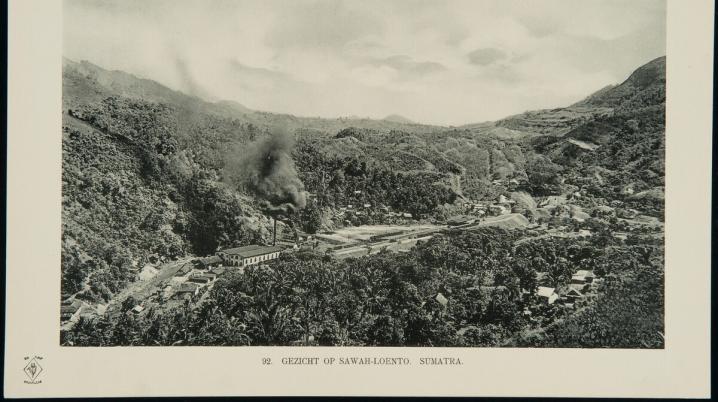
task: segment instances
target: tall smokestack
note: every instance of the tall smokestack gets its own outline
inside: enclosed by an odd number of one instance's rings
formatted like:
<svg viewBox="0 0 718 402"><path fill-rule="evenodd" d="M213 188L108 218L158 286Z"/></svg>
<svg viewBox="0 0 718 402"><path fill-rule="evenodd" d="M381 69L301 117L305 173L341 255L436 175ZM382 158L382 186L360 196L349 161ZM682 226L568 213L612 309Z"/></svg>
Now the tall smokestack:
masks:
<svg viewBox="0 0 718 402"><path fill-rule="evenodd" d="M247 191L257 197L259 209L266 215L274 219L273 245L276 245L277 219L281 219L286 223L291 222L290 217L297 211L306 206L306 192L291 155L294 148L294 138L285 127L274 127L268 136L248 144L244 144L227 154L228 159L224 171L225 179L230 181L239 191Z"/></svg>
<svg viewBox="0 0 718 402"><path fill-rule="evenodd" d="M276 242L277 228L277 220L278 219L274 218L274 222L273 239L273 246L276 246Z"/></svg>

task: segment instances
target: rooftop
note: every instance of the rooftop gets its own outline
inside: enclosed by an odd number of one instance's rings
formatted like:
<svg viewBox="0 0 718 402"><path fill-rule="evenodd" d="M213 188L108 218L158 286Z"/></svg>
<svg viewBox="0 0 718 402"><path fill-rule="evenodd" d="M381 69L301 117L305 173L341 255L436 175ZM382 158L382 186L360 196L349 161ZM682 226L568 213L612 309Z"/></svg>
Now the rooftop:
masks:
<svg viewBox="0 0 718 402"><path fill-rule="evenodd" d="M537 290L537 295L541 297L549 297L555 292L555 288L539 286Z"/></svg>
<svg viewBox="0 0 718 402"><path fill-rule="evenodd" d="M212 256L211 256L199 259L199 262L206 265L220 263L222 262L221 258L215 255L214 255Z"/></svg>
<svg viewBox="0 0 718 402"><path fill-rule="evenodd" d="M79 310L79 308L78 306L70 305L68 306L61 306L61 314L64 313L74 313Z"/></svg>
<svg viewBox="0 0 718 402"><path fill-rule="evenodd" d="M76 308L76 309L82 306L82 301L81 301L77 299L72 299L74 300L66 300L62 301L61 305L64 307L71 306Z"/></svg>
<svg viewBox="0 0 718 402"><path fill-rule="evenodd" d="M244 258L248 258L282 251L284 248L277 246L269 246L251 245L241 247L228 249L224 250L220 250L220 252L230 255L238 255Z"/></svg>
<svg viewBox="0 0 718 402"><path fill-rule="evenodd" d="M463 215L456 215L458 216L453 216L448 219L446 223L453 224L459 224L468 223L476 220L476 217L469 216Z"/></svg>
<svg viewBox="0 0 718 402"><path fill-rule="evenodd" d="M568 295L572 295L576 296L583 297L583 295L580 290L575 287L573 287L569 285L569 288L566 294Z"/></svg>
<svg viewBox="0 0 718 402"><path fill-rule="evenodd" d="M194 283L183 283L180 287L178 291L181 292L194 292L199 286L198 284Z"/></svg>
<svg viewBox="0 0 718 402"><path fill-rule="evenodd" d="M441 305L446 306L448 302L448 300L442 293L438 293L435 298Z"/></svg>
<svg viewBox="0 0 718 402"><path fill-rule="evenodd" d="M174 275L180 277L186 275L190 272L192 271L192 267L188 265L184 265L186 266L182 266Z"/></svg>

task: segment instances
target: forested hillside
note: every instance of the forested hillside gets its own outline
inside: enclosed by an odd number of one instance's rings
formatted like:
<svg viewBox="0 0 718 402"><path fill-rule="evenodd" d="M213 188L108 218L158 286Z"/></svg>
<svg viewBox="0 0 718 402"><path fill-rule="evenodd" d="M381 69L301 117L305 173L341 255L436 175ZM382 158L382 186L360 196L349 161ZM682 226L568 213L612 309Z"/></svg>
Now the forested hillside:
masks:
<svg viewBox="0 0 718 402"><path fill-rule="evenodd" d="M346 120L307 119L251 111L238 104L226 102L211 103L169 89L152 81L139 79L123 72L104 70L87 62L77 63L64 59L63 83L63 292L66 296L80 292L77 296L93 301L107 301L128 283L149 258L174 258L185 254L208 255L219 248L269 239L270 220L257 211L255 201L224 181L224 168L228 159L235 157L231 151L265 135L271 126L312 127L301 132L328 135L348 125ZM387 121L357 120L350 123L380 127L408 127L403 124ZM451 202L454 194L430 186L428 194L438 197L434 203ZM414 197L407 194L388 197L398 198L392 205L399 205ZM348 175L356 174L362 177L362 187L370 180L364 173L348 168ZM299 221L313 218L311 212L294 217ZM416 176L399 176L393 180L413 180ZM405 189L413 186L400 185L391 189ZM428 209L423 206L412 208L417 211ZM432 183L437 178L429 177L426 183ZM308 175L311 167L302 165Z"/></svg>
<svg viewBox="0 0 718 402"><path fill-rule="evenodd" d="M248 267L243 274L231 273L220 280L209 293L208 301L198 310L185 307L168 311L159 307L140 318L123 315L116 321L100 318L97 322L83 321L70 333L64 334L63 343L89 346L118 345L275 345L308 344L331 346L477 346L662 347L662 274L658 274L662 261L661 244L635 245L625 249L618 248L616 239L597 238L579 242L571 240L548 240L514 246L520 233L493 228L479 231L450 233L421 244L406 254L388 253L339 261L309 253L297 253L273 264ZM568 279L576 265L599 272L611 280L601 286L598 300L573 315L556 305L546 306L526 294L538 285L553 286ZM537 273L548 270L548 275L539 280ZM524 313L529 306L535 313L529 316ZM551 329L544 336L542 328Z"/></svg>
<svg viewBox="0 0 718 402"><path fill-rule="evenodd" d="M308 118L254 111L234 102L208 102L122 72L107 71L86 62L63 61L63 172L62 293L94 303L106 303L118 295L147 263L189 256L207 256L222 248L270 242L272 222L258 199L227 175L239 155L280 127L292 134L292 159L308 196L305 208L290 213L283 223L312 234L324 228L380 223L365 215L359 220L334 218L334 212L353 204L408 213L411 219L443 223L470 201L493 202L502 196L521 201L524 218L566 231L564 238L487 228L474 232L441 234L403 254L390 253L340 260L306 250L275 263L247 270L245 275L228 275L213 287L201 312L190 310L154 313L139 319L123 316L121 322L83 322L63 341L84 345L173 343L215 345L284 344L312 334L320 344L349 345L554 346L616 346L586 334L591 331L620 332L630 322L632 335L621 338L621 347L661 347L663 309L655 292L662 292L662 236L640 226L622 242L612 235L636 223L614 213L629 210L663 220L665 129L665 57L642 66L622 84L606 88L571 107L526 113L493 122L450 128L416 124L394 116L381 120ZM596 304L571 315L549 307L530 319L523 312L536 301L525 297L540 283L562 287L576 267L595 270L608 277L598 297L612 309ZM554 204L551 210L538 207L536 200ZM580 230L594 232L588 240L578 235ZM451 301L443 307L438 294Z"/></svg>
<svg viewBox="0 0 718 402"><path fill-rule="evenodd" d="M218 147L221 143L210 138L239 138L252 135L252 128L233 122L210 119L202 130L208 141L189 142L177 133L176 109L163 105L108 97L98 104L71 110L63 119L63 293L72 294L82 290L81 296L89 300L107 300L133 278L134 267L142 267L151 254L161 258L174 258L188 253L207 254L219 247L231 246L238 241L255 241L260 239L263 229L258 223L267 220L252 209L252 202L221 182L217 172L222 153ZM227 123L224 127L211 122Z"/></svg>
<svg viewBox="0 0 718 402"><path fill-rule="evenodd" d="M294 219L316 231L316 216L310 210L360 201L386 205L415 214L431 214L438 206L453 202L461 192L490 193L490 179L522 174L525 162L520 147L496 139L468 137L463 133L442 133L439 128L395 121L310 119L256 112L228 102L210 103L122 72L110 72L86 62L63 61L63 216L63 292L67 295L77 293L90 300L107 300L133 278L134 268L142 266L149 256L172 258L189 253L205 255L243 240L258 240L267 235L268 220L257 212L255 202L223 181L224 167L231 150L264 136L273 125L293 128L299 140L294 155L308 191L318 195L318 203L310 203L309 210ZM361 197L352 198L356 190L364 191ZM443 139L433 142L434 131Z"/></svg>
<svg viewBox="0 0 718 402"><path fill-rule="evenodd" d="M396 130L385 132L353 128L348 128L331 137L307 138L300 139L297 158L309 188L321 190L318 195L324 204L357 203L359 198L366 198L375 205L380 203L406 209L415 213L430 213L440 204L453 202L457 195L476 199L493 197L496 192L492 185L492 180L516 178L526 179L528 173L537 168L535 152L528 151L518 142L508 141L488 136L478 136L466 131L441 131L429 134L422 134ZM415 196L398 196L398 200L391 199L392 188L402 191L420 192ZM357 190L362 190L362 196L355 199L350 195ZM399 185L401 180L412 181L415 185ZM411 206L400 200L413 199ZM385 177L390 177L391 182L386 182Z"/></svg>
<svg viewBox="0 0 718 402"><path fill-rule="evenodd" d="M630 114L649 105L657 105L665 102L665 57L660 57L639 68L633 73L620 85L606 87L571 106L546 110L530 111L503 119L496 122L496 126L512 129L527 136L543 135L560 136L591 121L595 118L610 115L614 113L623 114Z"/></svg>

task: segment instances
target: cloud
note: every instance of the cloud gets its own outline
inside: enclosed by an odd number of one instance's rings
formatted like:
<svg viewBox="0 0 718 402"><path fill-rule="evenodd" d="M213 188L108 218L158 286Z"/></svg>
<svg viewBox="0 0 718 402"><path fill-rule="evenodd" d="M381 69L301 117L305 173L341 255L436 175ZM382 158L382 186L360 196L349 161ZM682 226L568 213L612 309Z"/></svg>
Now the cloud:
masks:
<svg viewBox="0 0 718 402"><path fill-rule="evenodd" d="M209 100L214 100L214 96L201 85L196 79L190 70L186 61L179 57L175 57L175 66L184 92L188 94Z"/></svg>
<svg viewBox="0 0 718 402"><path fill-rule="evenodd" d="M557 32L558 27L556 23L555 19L550 16L543 18L533 18L525 16L521 16L523 17L518 17L518 21L529 31L531 35L538 38L542 38Z"/></svg>
<svg viewBox="0 0 718 402"><path fill-rule="evenodd" d="M569 105L605 85L621 82L638 66L665 53L665 0L460 0L444 1L422 0L152 0L64 0L63 13L63 55L74 60L86 59L105 68L122 70L210 100L223 99L236 101L256 110L328 117L359 115L381 118L394 113L421 122L453 125L500 118L526 110Z"/></svg>
<svg viewBox="0 0 718 402"><path fill-rule="evenodd" d="M477 76L478 79L499 83L513 88L520 85L526 85L527 83L523 75L516 69L512 66L507 64L501 64L480 72Z"/></svg>
<svg viewBox="0 0 718 402"><path fill-rule="evenodd" d="M427 61L419 62L406 55L395 55L379 60L374 60L372 64L380 66L387 66L392 68L401 73L405 73L422 75L444 71L448 68L439 63Z"/></svg>
<svg viewBox="0 0 718 402"><path fill-rule="evenodd" d="M295 83L297 82L287 74L262 68L248 66L236 60L230 60L228 64L235 74L236 78L242 82L245 87L255 90L273 89Z"/></svg>
<svg viewBox="0 0 718 402"><path fill-rule="evenodd" d="M480 48L471 52L467 55L469 62L476 65L485 66L489 65L501 60L506 59L507 55L502 51L498 49L494 48Z"/></svg>
<svg viewBox="0 0 718 402"><path fill-rule="evenodd" d="M351 7L351 3L333 0L322 0L313 2L285 2L277 18L277 24L266 36L265 41L267 45L278 48L309 48L340 49L349 43L368 35L379 33L384 29L383 21L373 16L371 12L364 9Z"/></svg>

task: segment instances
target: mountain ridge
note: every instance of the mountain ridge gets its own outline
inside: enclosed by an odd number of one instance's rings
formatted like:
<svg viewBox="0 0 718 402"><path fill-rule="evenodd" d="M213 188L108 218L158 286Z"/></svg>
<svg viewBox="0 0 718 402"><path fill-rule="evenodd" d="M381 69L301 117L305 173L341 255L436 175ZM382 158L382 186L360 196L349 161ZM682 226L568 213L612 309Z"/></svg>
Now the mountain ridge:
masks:
<svg viewBox="0 0 718 402"><path fill-rule="evenodd" d="M588 121L597 116L619 113L630 108L634 109L643 107L646 102L660 103L665 100L665 56L660 56L635 69L623 83L609 85L597 91L578 102L566 107L529 111L501 119L496 122L496 126L508 128L524 133L528 136L547 135L561 136L566 134L576 127Z"/></svg>
<svg viewBox="0 0 718 402"><path fill-rule="evenodd" d="M306 117L287 114L253 110L236 101L222 100L211 102L194 95L189 95L181 91L174 90L153 80L139 77L120 70L109 70L84 60L79 62L63 57L63 101L65 109L72 107L72 105L89 101L99 101L111 95L118 95L130 98L172 104L185 109L189 112L199 111L229 118L239 119L259 126L274 125L286 126L291 129L307 129L318 128L335 132L353 125L362 127L387 130L409 128L426 132L442 128L441 126L417 123L404 118L397 119L337 118Z"/></svg>
<svg viewBox="0 0 718 402"><path fill-rule="evenodd" d="M337 131L353 126L363 128L388 130L409 128L426 132L450 127L418 123L398 114L391 114L381 119L359 118L316 118L253 110L236 101L226 100L210 102L199 97L171 89L150 79L141 78L119 70L108 70L87 61L76 62L63 56L63 70L69 72L74 69L96 80L99 87L106 90L89 89L90 93L102 94L108 92L134 98L169 103L220 115L224 117L243 119L251 123L262 125L273 124L272 120L277 120L279 124L293 128L309 129L316 128ZM495 131L500 135L515 137L550 134L555 135L564 135L573 127L597 115L612 113L636 91L647 91L653 89L663 75L663 85L665 85L665 55L650 61L637 69L622 83L608 85L580 101L565 107L535 110L513 115L491 122L469 123L457 127L461 129L467 129L477 132ZM63 81L63 93L71 98L81 96L87 98L87 94L75 94ZM498 126L511 131L495 130Z"/></svg>

